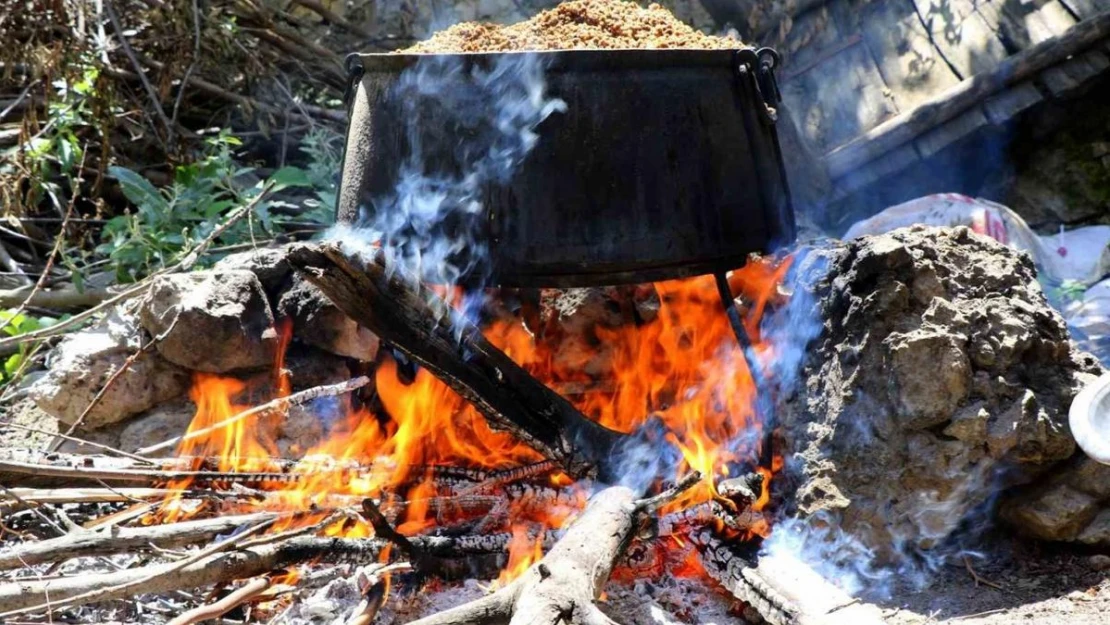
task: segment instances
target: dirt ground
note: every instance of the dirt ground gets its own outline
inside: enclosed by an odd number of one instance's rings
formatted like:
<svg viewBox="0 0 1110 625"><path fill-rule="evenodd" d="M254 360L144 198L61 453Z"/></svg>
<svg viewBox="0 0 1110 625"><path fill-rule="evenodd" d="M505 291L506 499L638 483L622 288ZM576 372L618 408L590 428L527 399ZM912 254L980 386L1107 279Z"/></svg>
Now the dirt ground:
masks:
<svg viewBox="0 0 1110 625"><path fill-rule="evenodd" d="M1052 545L1011 538L995 538L982 551L990 555L973 561L975 571L982 578L999 585L1001 590L978 584L962 563L950 565L938 572L932 583L922 590L902 589L893 601L877 602L885 609L884 615L889 625L909 625L956 622L983 625L1026 623L1050 625L1110 625L1110 570L1098 570L1092 562L1093 553Z"/></svg>

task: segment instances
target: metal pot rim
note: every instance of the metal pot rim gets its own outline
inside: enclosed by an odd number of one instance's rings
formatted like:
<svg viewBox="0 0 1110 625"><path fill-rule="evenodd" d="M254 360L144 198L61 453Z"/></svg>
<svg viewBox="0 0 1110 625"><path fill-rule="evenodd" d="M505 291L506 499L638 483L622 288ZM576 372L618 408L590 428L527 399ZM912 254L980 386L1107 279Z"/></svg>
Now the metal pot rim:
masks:
<svg viewBox="0 0 1110 625"><path fill-rule="evenodd" d="M364 72L392 72L401 71L423 60L432 59L453 60L484 65L504 58L534 55L544 63L546 71L560 71L607 70L622 71L632 69L666 69L678 67L708 67L735 68L739 53L752 54L753 48L745 46L734 49L589 49L456 53L353 53L347 59L348 68L355 62L362 66Z"/></svg>

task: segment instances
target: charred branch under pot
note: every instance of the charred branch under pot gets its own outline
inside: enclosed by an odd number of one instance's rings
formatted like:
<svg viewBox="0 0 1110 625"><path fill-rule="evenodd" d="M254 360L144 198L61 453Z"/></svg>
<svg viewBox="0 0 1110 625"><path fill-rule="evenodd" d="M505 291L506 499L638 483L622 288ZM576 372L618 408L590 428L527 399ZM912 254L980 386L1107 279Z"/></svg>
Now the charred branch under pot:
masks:
<svg viewBox="0 0 1110 625"><path fill-rule="evenodd" d="M458 315L446 302L426 286L405 276L399 268L387 267L380 254L368 259L351 256L336 244L296 246L289 251L288 262L316 286L346 314L427 369L470 402L483 414L493 427L511 432L549 458L557 461L575 478L595 472L603 481L617 476L613 452L626 436L591 421L558 394L544 385L488 341L474 324Z"/></svg>

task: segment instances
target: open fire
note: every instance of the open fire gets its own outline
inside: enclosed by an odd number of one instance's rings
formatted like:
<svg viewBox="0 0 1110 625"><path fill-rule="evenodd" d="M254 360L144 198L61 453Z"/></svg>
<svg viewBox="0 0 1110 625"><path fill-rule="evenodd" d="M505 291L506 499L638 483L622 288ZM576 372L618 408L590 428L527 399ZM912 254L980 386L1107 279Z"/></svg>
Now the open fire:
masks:
<svg viewBox="0 0 1110 625"><path fill-rule="evenodd" d="M207 515L259 511L311 513L289 516L270 528L273 533L324 523L327 536L371 537L375 530L359 515L335 515L370 497L403 536L451 532L466 526L471 534L509 533L508 561L498 580L506 585L542 556L544 544L582 510L594 485L575 481L514 435L493 429L471 405L424 368L408 380L393 356L385 355L372 374L378 400L330 398L309 406L320 418L332 421L326 439L293 464L281 459L273 436L281 410L238 420L232 418L251 407L241 399L252 394L243 380L197 373L191 394L198 411L176 453L196 470L207 468L230 473L284 472L288 479L251 484L250 495L226 503L181 498L192 485L191 478L170 483L173 492L147 519L153 523ZM710 276L654 284L659 306L655 319L619 327L596 327L592 336L564 341L557 328L540 331L505 315L487 324L484 335L526 370L552 388L574 390L567 396L582 413L611 429L627 434L651 429L651 454L676 457L664 473L629 477L662 488L694 470L704 476L698 484L662 508L663 524L697 516L696 509L714 503L736 509L732 500L716 492L719 481L756 471L763 476L750 512L757 513L768 507L773 467L757 466L765 439L755 407L757 391ZM729 285L746 306L745 322L759 360L774 358L774 347L759 339L759 319L780 296L778 287L790 262L758 259L732 274ZM708 513L697 518L716 521L717 530L738 542L770 533L765 515L749 513L745 524L730 525ZM689 558L684 540L677 531L654 547L674 551L683 574L697 574L696 558ZM289 395L291 386L279 356L271 386L280 397ZM600 371L585 372L587 363L605 362ZM284 343L288 342L292 325L282 323Z"/></svg>

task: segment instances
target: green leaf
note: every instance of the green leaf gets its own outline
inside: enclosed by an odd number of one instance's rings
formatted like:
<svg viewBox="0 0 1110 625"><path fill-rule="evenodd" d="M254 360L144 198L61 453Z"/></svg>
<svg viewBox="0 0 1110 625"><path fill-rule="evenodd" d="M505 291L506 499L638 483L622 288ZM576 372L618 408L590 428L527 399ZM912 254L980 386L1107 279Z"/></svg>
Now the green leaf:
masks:
<svg viewBox="0 0 1110 625"><path fill-rule="evenodd" d="M5 376L10 378L12 376L18 371L23 359L23 355L19 353L15 353L5 360L4 365Z"/></svg>
<svg viewBox="0 0 1110 625"><path fill-rule="evenodd" d="M109 174L118 180L126 197L140 209L145 212L160 212L166 210L167 206L165 199L151 183L139 174L124 167L112 166L109 170Z"/></svg>
<svg viewBox="0 0 1110 625"><path fill-rule="evenodd" d="M312 187L312 182L307 171L298 167L288 166L277 170L270 176L269 180L272 185L275 192L288 187Z"/></svg>

